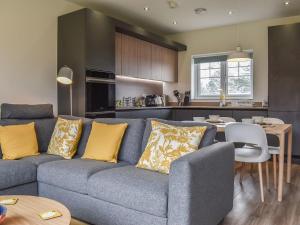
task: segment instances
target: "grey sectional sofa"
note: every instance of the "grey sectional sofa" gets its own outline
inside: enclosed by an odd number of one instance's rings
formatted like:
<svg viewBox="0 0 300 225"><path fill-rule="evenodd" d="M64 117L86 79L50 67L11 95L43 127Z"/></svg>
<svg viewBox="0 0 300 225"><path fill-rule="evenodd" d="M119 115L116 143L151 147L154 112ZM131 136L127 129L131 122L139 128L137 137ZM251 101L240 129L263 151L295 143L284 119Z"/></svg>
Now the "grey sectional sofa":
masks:
<svg viewBox="0 0 300 225"><path fill-rule="evenodd" d="M16 194L37 195L46 197L60 201L68 207L74 217L92 224L103 225L216 225L223 219L232 208L233 200L233 165L234 157L232 144L226 143L213 144L216 128L206 124L208 128L204 138L201 143L201 150L183 157L172 163L170 174L166 175L141 169L135 167L147 142L151 129L150 119L145 120L139 119L96 119L96 121L108 123L116 123L125 122L129 124L120 149L119 162L116 164L92 160L85 160L80 158L84 151L91 128L92 119L84 119L84 128L75 158L71 160L65 160L60 157L46 154L47 148L56 120L53 116L51 105L35 106L17 106L5 104L2 107L0 125L27 123L31 121L35 121L41 155L12 161L0 160L0 194ZM167 123L182 126L190 126L195 124L170 121L163 121ZM2 157L0 149L0 158Z"/></svg>

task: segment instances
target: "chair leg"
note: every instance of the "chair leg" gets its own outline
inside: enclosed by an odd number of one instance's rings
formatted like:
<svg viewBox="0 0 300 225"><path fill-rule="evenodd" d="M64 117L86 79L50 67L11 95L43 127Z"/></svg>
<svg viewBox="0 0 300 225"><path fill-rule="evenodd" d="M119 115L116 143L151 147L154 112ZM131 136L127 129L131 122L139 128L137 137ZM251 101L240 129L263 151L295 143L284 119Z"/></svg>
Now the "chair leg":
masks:
<svg viewBox="0 0 300 225"><path fill-rule="evenodd" d="M250 166L250 175L253 176L254 164L251 163Z"/></svg>
<svg viewBox="0 0 300 225"><path fill-rule="evenodd" d="M270 190L270 184L269 180L270 182L269 175L269 165L267 160L266 165L266 178L267 182L266 180L267 184L267 189Z"/></svg>
<svg viewBox="0 0 300 225"><path fill-rule="evenodd" d="M241 167L240 174L240 181L239 179L240 185L242 185L242 181L244 176L244 172L246 163L243 162Z"/></svg>
<svg viewBox="0 0 300 225"><path fill-rule="evenodd" d="M271 157L273 157L273 168L274 182L274 188L276 191L277 187L277 157L275 154Z"/></svg>
<svg viewBox="0 0 300 225"><path fill-rule="evenodd" d="M260 187L261 197L261 201L264 202L264 197L263 182L262 167L262 163L258 163L259 177Z"/></svg>

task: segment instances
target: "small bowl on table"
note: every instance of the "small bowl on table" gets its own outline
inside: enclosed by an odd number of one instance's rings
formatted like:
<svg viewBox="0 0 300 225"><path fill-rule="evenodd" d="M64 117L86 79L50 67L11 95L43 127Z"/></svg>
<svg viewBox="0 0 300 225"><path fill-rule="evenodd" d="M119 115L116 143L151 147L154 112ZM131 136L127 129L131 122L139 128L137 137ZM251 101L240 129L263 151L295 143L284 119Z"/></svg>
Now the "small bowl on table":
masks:
<svg viewBox="0 0 300 225"><path fill-rule="evenodd" d="M5 220L7 209L5 206L0 205L0 224Z"/></svg>

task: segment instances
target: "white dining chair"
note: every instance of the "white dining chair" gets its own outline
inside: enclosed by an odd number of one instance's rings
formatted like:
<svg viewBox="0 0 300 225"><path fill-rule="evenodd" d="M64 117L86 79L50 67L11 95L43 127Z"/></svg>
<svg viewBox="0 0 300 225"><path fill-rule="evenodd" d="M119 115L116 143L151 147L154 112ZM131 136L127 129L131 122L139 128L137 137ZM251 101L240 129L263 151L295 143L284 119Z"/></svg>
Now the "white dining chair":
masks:
<svg viewBox="0 0 300 225"><path fill-rule="evenodd" d="M224 121L225 123L236 122L236 120L234 118L230 117L220 117L220 120Z"/></svg>
<svg viewBox="0 0 300 225"><path fill-rule="evenodd" d="M266 134L264 130L261 126L253 124L234 123L228 124L225 128L225 133L226 141L234 143L247 143L255 145L260 148L244 148L246 147L235 148L235 161L245 163L257 163L258 165L259 177L261 197L261 201L264 202L264 192L262 168L262 163L267 162L271 158L268 150L267 139ZM267 188L269 185L269 173L268 164L266 163L267 183Z"/></svg>
<svg viewBox="0 0 300 225"><path fill-rule="evenodd" d="M272 156L273 166L274 186L275 190L277 187L277 156L279 155L280 151L280 147L276 146L268 146L269 152ZM277 118L273 118L267 117L269 118L264 118L263 122L266 124L273 124L271 125L278 124L285 124L283 120Z"/></svg>

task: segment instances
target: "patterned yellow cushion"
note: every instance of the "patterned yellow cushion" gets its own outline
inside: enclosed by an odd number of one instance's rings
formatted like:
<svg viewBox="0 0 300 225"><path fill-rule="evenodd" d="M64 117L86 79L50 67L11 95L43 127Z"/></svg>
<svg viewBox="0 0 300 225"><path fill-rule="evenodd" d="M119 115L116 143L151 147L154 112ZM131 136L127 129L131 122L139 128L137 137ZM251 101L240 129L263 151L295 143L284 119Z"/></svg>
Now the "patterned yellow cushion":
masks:
<svg viewBox="0 0 300 225"><path fill-rule="evenodd" d="M49 154L58 155L63 157L66 159L71 159L75 154L77 150L77 146L81 136L82 128L82 120L68 120L60 118L58 118L56 125L49 144L47 153Z"/></svg>
<svg viewBox="0 0 300 225"><path fill-rule="evenodd" d="M4 126L0 128L0 137L1 147L3 155L3 160L14 160L29 156L39 155L38 149L38 145L35 128L35 125L32 121L32 123L21 125L14 125Z"/></svg>
<svg viewBox="0 0 300 225"><path fill-rule="evenodd" d="M152 127L152 131L149 138L146 148L137 165L138 169L139 168L147 169L164 173L169 174L170 166L173 161L189 153L196 151L206 130L206 127L199 127L195 126L191 127L178 127L166 124L161 123L157 121L151 121Z"/></svg>

